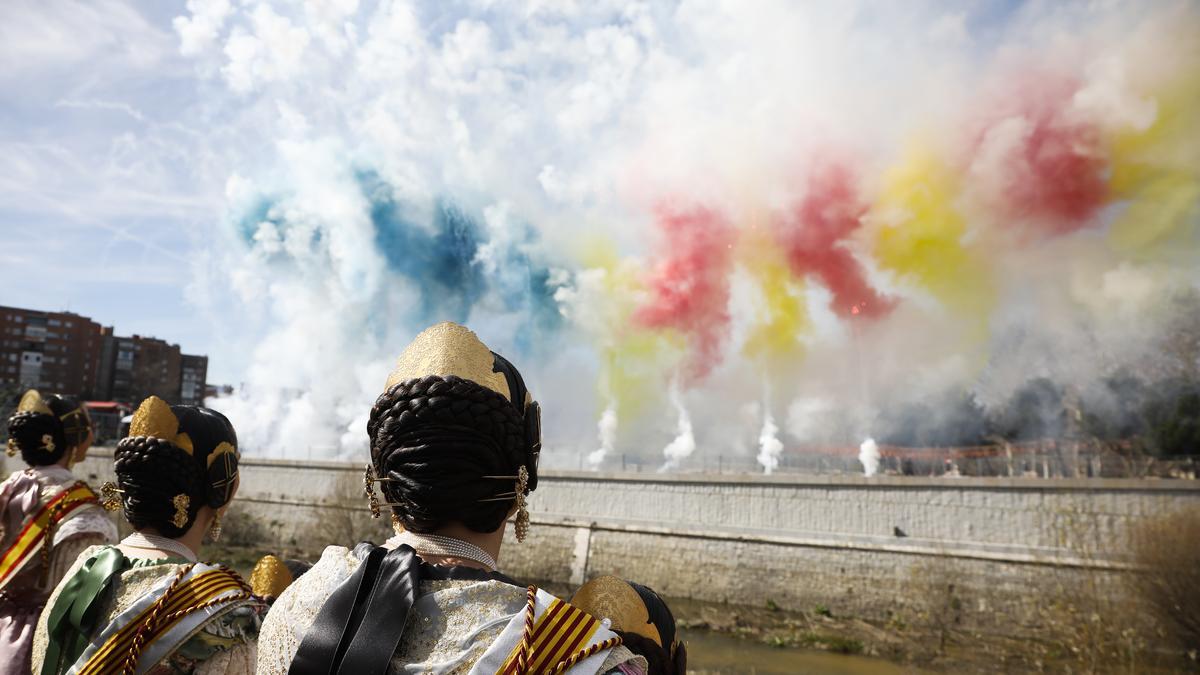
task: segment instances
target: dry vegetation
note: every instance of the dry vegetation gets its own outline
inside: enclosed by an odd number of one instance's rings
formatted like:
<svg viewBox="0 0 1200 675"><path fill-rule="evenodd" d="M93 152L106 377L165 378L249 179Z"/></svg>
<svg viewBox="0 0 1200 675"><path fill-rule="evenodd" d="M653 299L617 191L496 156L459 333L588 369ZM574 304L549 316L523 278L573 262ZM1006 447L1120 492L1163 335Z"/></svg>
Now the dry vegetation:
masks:
<svg viewBox="0 0 1200 675"><path fill-rule="evenodd" d="M1193 663L1200 657L1200 553L1200 508L1191 508L1162 516L1150 522L1132 535L1132 554L1140 572L1130 576L1130 585L1158 625L1161 634L1188 654Z"/></svg>

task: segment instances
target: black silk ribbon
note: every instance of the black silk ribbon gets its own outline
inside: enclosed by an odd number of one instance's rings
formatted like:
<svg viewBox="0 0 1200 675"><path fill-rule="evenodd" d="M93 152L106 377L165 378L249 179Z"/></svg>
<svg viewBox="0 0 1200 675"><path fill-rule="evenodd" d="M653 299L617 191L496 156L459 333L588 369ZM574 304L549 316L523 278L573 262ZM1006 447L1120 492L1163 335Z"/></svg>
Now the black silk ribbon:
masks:
<svg viewBox="0 0 1200 675"><path fill-rule="evenodd" d="M429 565L422 562L411 547L403 544L391 551L364 542L355 547L353 554L362 561L356 571L331 594L303 639L289 669L289 675L308 675L385 673L397 649L411 609L415 602L420 580L493 580L519 587L523 586L505 575L466 567Z"/></svg>
<svg viewBox="0 0 1200 675"><path fill-rule="evenodd" d="M332 593L302 641L289 669L289 675L322 675L338 673L385 673L399 643L410 611L415 601L419 577L418 558L411 547L402 545L391 551L379 546L374 548L354 573Z"/></svg>

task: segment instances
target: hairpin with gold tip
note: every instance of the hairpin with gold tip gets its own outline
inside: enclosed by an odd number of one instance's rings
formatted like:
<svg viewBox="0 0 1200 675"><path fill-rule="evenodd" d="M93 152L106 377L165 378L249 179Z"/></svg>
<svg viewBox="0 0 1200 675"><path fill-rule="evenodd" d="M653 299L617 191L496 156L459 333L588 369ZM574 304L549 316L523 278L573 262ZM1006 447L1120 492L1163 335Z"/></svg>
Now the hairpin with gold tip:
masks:
<svg viewBox="0 0 1200 675"><path fill-rule="evenodd" d="M364 476L364 495L368 500L372 519L378 519L381 515L381 506L402 506L402 504L392 502L380 501L377 496L374 489L374 483L401 482L396 479L377 476L372 465L368 464L365 469Z"/></svg>
<svg viewBox="0 0 1200 675"><path fill-rule="evenodd" d="M115 483L109 481L102 484L101 489L101 504L104 509L110 511L114 511L118 509L122 506L122 499L120 495L124 494L124 491L119 489Z"/></svg>
<svg viewBox="0 0 1200 675"><path fill-rule="evenodd" d="M477 500L481 502L506 501L515 499L517 510L515 522L515 534L518 542L523 542L528 534L529 524L529 515L526 505L526 492L528 487L529 475L528 470L522 465L515 476L482 476L486 479L516 480L514 491L501 493L492 497Z"/></svg>

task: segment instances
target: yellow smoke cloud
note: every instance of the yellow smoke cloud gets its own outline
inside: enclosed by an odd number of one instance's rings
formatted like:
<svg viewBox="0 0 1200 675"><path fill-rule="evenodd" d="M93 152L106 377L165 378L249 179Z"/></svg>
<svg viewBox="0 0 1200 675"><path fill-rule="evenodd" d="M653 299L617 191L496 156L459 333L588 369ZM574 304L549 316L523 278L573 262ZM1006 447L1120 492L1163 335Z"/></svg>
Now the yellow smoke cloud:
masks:
<svg viewBox="0 0 1200 675"><path fill-rule="evenodd" d="M603 406L614 405L619 419L628 420L661 396L663 376L682 359L685 348L683 338L672 331L648 331L637 327L632 317L645 290L640 269L634 260L621 257L612 241L602 237L593 237L585 243L580 258L583 268L600 274L600 301L597 306L581 308L584 312L594 313L592 324L600 353L600 370L599 385Z"/></svg>
<svg viewBox="0 0 1200 675"><path fill-rule="evenodd" d="M803 281L793 278L777 246L771 246L767 238L756 231L745 235L741 250L745 268L755 280L762 303L742 349L743 353L763 369L764 375L780 372L780 366L798 363L803 356L803 345L798 339L812 327L803 295Z"/></svg>
<svg viewBox="0 0 1200 675"><path fill-rule="evenodd" d="M1127 207L1114 223L1110 233L1110 242L1115 249L1139 257L1150 257L1196 249L1194 231L1200 212L1200 66L1193 65L1155 96L1157 110L1155 120L1145 131L1128 130L1114 137L1111 147L1112 172L1110 184L1117 199L1129 200Z"/></svg>
<svg viewBox="0 0 1200 675"><path fill-rule="evenodd" d="M880 225L875 232L873 254L881 269L892 273L903 283L911 283L925 290L957 316L970 318L980 327L986 327L986 318L993 301L991 282L981 256L964 246L963 240L968 230L966 219L956 205L961 189L959 177L927 146L913 145L901 163L888 171L874 213Z"/></svg>

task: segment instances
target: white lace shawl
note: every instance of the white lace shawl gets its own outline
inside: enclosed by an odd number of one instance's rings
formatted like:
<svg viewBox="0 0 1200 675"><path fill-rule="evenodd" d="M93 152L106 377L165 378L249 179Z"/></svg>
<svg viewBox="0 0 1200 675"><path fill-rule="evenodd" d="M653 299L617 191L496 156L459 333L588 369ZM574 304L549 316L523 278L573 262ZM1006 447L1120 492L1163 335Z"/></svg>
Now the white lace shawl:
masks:
<svg viewBox="0 0 1200 675"><path fill-rule="evenodd" d="M424 581L388 675L427 673L434 675L458 675L467 673L512 617L525 609L526 590L498 581ZM329 595L358 568L359 562L347 547L329 546L315 565L280 595L266 617L259 635L257 675L285 675L301 642ZM620 663L632 661L644 669L644 661L619 646L609 656L600 672L607 672Z"/></svg>

